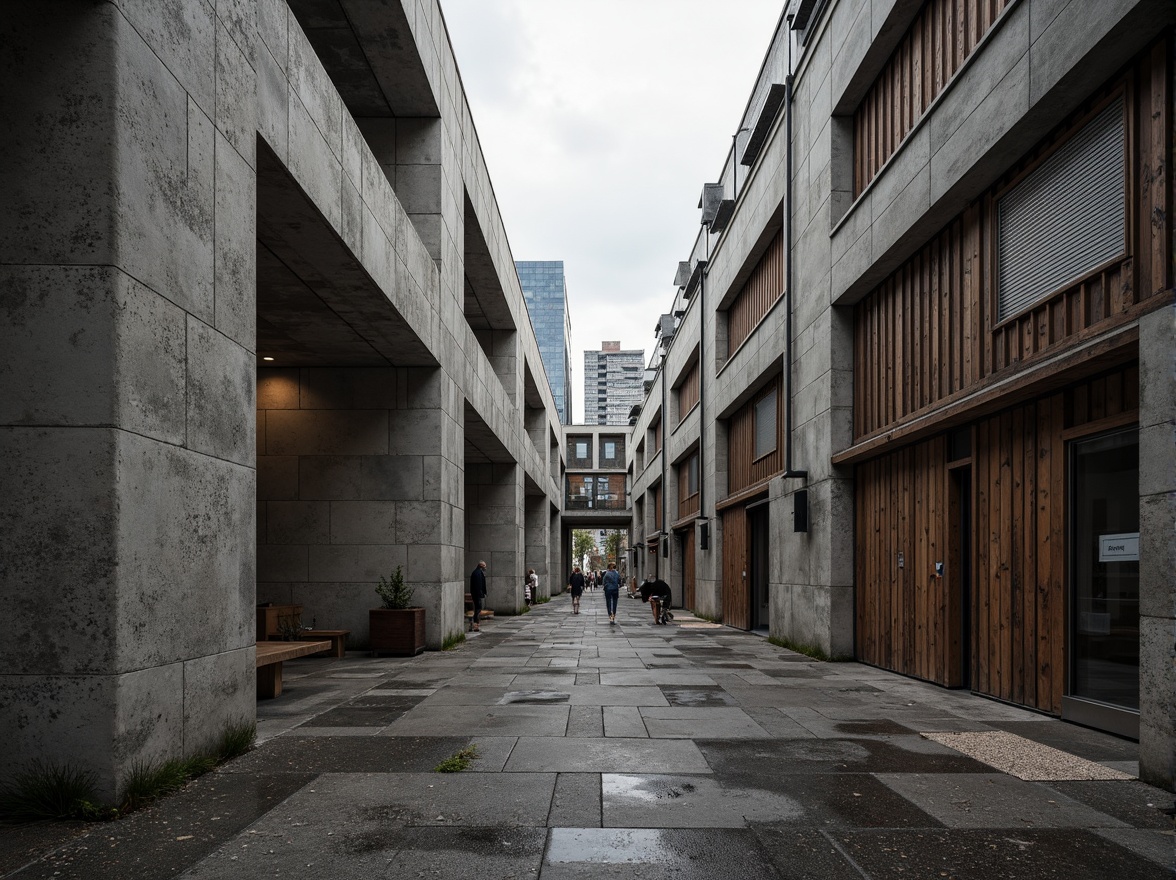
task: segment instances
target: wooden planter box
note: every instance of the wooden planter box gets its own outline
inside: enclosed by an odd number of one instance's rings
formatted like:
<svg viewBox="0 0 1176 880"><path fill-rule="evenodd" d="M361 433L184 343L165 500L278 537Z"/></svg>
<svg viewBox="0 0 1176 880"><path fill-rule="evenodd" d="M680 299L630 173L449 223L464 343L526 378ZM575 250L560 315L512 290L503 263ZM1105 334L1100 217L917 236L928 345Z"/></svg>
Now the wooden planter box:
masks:
<svg viewBox="0 0 1176 880"><path fill-rule="evenodd" d="M388 609L382 608L369 610L370 650L373 654L384 653L406 656L417 655L425 649L425 608L419 607L402 609Z"/></svg>

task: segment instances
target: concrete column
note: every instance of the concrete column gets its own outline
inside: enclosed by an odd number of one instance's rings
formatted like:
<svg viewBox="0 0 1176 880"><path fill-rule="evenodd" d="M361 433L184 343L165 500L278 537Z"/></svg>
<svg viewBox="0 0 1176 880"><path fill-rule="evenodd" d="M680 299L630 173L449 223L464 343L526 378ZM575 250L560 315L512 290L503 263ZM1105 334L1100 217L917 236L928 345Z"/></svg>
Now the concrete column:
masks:
<svg viewBox="0 0 1176 880"><path fill-rule="evenodd" d="M525 500L525 568L534 568L539 579L541 596L549 597L552 593L551 577L553 572L549 562L549 531L548 501L545 495L526 495Z"/></svg>
<svg viewBox="0 0 1176 880"><path fill-rule="evenodd" d="M22 51L4 55L5 119L0 141L10 173L0 178L0 378L0 565L5 584L0 613L15 638L0 650L0 732L9 769L31 758L93 771L101 801L115 802L129 766L188 755L207 748L230 723L254 718L254 369L255 273L254 76L245 56L209 3L164 8L164 4L23 3L5 13L6 39ZM143 41L174 26L184 28L183 45Z"/></svg>
<svg viewBox="0 0 1176 880"><path fill-rule="evenodd" d="M1176 308L1169 306L1140 319L1140 449L1140 779L1171 791L1176 785L1176 578L1172 577L1176 567Z"/></svg>
<svg viewBox="0 0 1176 880"><path fill-rule="evenodd" d="M514 463L481 463L467 466L465 473L466 503L466 574L481 560L487 561L487 607L498 613L515 614L523 607L523 588L526 569L524 549L524 502L523 469Z"/></svg>
<svg viewBox="0 0 1176 880"><path fill-rule="evenodd" d="M374 584L399 566L414 592L414 603L426 608L426 637L429 648L439 648L447 635L462 632L463 589L459 562L461 483L452 450L455 446L453 419L445 407L445 389L450 383L437 368L305 368L262 370L259 380L258 600L303 604L304 621L325 628L351 629L353 644L364 645L368 639L368 610L379 606Z"/></svg>

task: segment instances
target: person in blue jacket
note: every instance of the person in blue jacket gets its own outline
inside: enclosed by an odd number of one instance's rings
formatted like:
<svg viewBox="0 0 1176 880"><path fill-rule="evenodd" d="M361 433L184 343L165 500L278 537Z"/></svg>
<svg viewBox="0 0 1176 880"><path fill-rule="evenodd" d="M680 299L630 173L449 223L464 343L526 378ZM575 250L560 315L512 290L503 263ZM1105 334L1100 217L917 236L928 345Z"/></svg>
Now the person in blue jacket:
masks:
<svg viewBox="0 0 1176 880"><path fill-rule="evenodd" d="M615 620L619 598L621 578L617 571L615 562L609 562L608 569L604 574L602 582L610 625L615 625Z"/></svg>

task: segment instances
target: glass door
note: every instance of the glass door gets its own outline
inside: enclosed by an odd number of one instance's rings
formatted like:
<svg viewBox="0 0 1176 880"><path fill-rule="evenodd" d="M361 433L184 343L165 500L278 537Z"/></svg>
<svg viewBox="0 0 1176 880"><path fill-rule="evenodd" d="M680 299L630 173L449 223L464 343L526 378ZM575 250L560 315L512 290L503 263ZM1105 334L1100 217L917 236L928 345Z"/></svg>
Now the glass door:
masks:
<svg viewBox="0 0 1176 880"><path fill-rule="evenodd" d="M1139 533L1138 430L1132 429L1071 443L1071 632L1069 696L1137 712L1139 707Z"/></svg>

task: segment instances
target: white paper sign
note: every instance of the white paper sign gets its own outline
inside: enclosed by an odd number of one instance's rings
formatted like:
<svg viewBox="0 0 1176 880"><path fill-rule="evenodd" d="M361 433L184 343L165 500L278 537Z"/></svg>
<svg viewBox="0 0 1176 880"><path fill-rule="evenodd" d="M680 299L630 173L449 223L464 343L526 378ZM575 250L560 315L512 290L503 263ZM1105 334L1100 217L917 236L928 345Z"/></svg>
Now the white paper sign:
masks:
<svg viewBox="0 0 1176 880"><path fill-rule="evenodd" d="M1100 536L1099 557L1099 563L1112 562L1139 561L1139 532L1103 535Z"/></svg>

